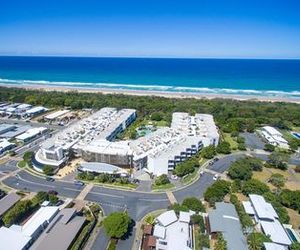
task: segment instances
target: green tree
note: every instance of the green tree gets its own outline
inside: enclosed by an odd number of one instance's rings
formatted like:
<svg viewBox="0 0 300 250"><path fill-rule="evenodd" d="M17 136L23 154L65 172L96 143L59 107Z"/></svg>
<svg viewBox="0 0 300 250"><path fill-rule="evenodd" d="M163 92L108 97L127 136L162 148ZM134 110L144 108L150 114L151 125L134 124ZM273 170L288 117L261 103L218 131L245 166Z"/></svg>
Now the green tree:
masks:
<svg viewBox="0 0 300 250"><path fill-rule="evenodd" d="M54 171L52 167L48 165L46 165L45 167L44 165L43 172L44 174L49 176L54 174Z"/></svg>
<svg viewBox="0 0 300 250"><path fill-rule="evenodd" d="M206 228L205 229L205 225L204 221L203 216L198 214L195 214L191 216L191 223L195 225L199 225L200 231L202 233L204 233Z"/></svg>
<svg viewBox="0 0 300 250"><path fill-rule="evenodd" d="M23 156L23 160L27 163L31 162L32 159L34 154L32 151L28 151L26 152L25 152Z"/></svg>
<svg viewBox="0 0 300 250"><path fill-rule="evenodd" d="M254 194L263 195L265 193L270 191L269 187L264 183L256 179L252 179L248 180L243 184L242 191L245 195Z"/></svg>
<svg viewBox="0 0 300 250"><path fill-rule="evenodd" d="M228 174L230 178L234 180L236 179L243 180L247 180L251 179L252 175L252 171L251 167L247 165L245 166L239 164L239 163L236 162L232 164L228 171Z"/></svg>
<svg viewBox="0 0 300 250"><path fill-rule="evenodd" d="M195 212L205 212L205 209L201 201L195 197L188 197L183 200L182 205L187 207L189 209Z"/></svg>
<svg viewBox="0 0 300 250"><path fill-rule="evenodd" d="M206 159L212 159L216 154L216 150L214 146L213 145L209 145L211 146L205 147L203 148L201 152L202 157Z"/></svg>
<svg viewBox="0 0 300 250"><path fill-rule="evenodd" d="M225 195L229 193L230 191L231 186L230 182L223 180L218 180L212 184L210 187L208 187L204 194L204 199L210 203L212 206L216 202L222 201L224 199Z"/></svg>
<svg viewBox="0 0 300 250"><path fill-rule="evenodd" d="M265 151L272 152L275 150L275 146L271 144L267 144L269 143L265 144L264 149Z"/></svg>
<svg viewBox="0 0 300 250"><path fill-rule="evenodd" d="M300 243L298 242L293 242L290 247L290 250L300 250Z"/></svg>
<svg viewBox="0 0 300 250"><path fill-rule="evenodd" d="M153 113L151 116L151 120L156 121L161 121L162 120L162 116L161 113L157 112Z"/></svg>
<svg viewBox="0 0 300 250"><path fill-rule="evenodd" d="M34 197L33 196L32 203L35 205L39 205L45 201L48 200L48 193L43 191L38 192Z"/></svg>
<svg viewBox="0 0 300 250"><path fill-rule="evenodd" d="M49 202L54 205L59 201L59 197L58 199L57 195L53 194L49 194Z"/></svg>
<svg viewBox="0 0 300 250"><path fill-rule="evenodd" d="M263 248L263 243L266 242L271 242L270 238L261 233L256 232L252 232L248 237L248 242L249 250L262 250Z"/></svg>
<svg viewBox="0 0 300 250"><path fill-rule="evenodd" d="M104 219L103 222L104 229L107 235L112 238L121 238L128 232L131 221L131 220L127 213L119 212L113 212Z"/></svg>
<svg viewBox="0 0 300 250"><path fill-rule="evenodd" d="M231 148L229 143L225 141L221 141L223 142L220 142L216 148L217 153L224 154L230 154L231 152Z"/></svg>
<svg viewBox="0 0 300 250"><path fill-rule="evenodd" d="M170 181L167 175L165 174L163 174L161 175L157 177L156 177L155 181L155 185L160 186L160 185L164 185L170 183Z"/></svg>
<svg viewBox="0 0 300 250"><path fill-rule="evenodd" d="M215 249L222 250L227 250L227 243L224 238L222 234L223 233L218 233L217 236L217 240L215 244Z"/></svg>

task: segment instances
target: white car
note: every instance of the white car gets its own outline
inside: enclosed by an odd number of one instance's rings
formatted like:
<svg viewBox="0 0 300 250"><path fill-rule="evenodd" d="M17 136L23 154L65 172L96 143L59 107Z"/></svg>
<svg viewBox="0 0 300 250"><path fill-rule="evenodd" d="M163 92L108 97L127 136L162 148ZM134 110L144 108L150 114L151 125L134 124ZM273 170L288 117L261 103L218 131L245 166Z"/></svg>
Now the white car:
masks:
<svg viewBox="0 0 300 250"><path fill-rule="evenodd" d="M218 180L220 177L218 174L215 174L213 178L214 181Z"/></svg>
<svg viewBox="0 0 300 250"><path fill-rule="evenodd" d="M201 177L204 173L204 171L200 171L200 175Z"/></svg>
<svg viewBox="0 0 300 250"><path fill-rule="evenodd" d="M179 177L175 175L171 175L171 179L173 180L177 180L178 178Z"/></svg>

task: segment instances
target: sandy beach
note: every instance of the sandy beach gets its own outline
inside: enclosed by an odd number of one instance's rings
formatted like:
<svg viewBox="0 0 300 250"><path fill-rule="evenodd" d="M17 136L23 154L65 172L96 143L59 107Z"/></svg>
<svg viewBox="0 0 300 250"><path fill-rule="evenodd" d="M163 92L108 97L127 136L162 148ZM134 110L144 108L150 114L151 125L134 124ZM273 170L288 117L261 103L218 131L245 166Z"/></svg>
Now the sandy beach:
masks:
<svg viewBox="0 0 300 250"><path fill-rule="evenodd" d="M66 86L37 85L30 84L26 85L4 84L0 84L1 87L14 88L19 88L31 90L54 91L59 91L66 92L75 91L85 93L90 93L113 94L119 94L135 96L155 96L169 98L184 98L207 99L231 99L243 101L249 100L265 102L279 102L300 103L300 99L298 98L287 97L275 96L267 96L245 95L223 94L201 93L172 92L162 91L138 90L119 89L103 88L82 88Z"/></svg>

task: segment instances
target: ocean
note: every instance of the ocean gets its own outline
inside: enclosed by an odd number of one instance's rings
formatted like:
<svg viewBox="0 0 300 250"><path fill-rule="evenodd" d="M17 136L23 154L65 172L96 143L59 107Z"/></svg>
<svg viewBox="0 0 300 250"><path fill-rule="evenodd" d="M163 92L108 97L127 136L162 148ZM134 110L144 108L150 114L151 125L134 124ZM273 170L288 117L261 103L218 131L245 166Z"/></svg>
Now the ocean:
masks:
<svg viewBox="0 0 300 250"><path fill-rule="evenodd" d="M63 86L79 88L105 88L112 89L164 91L173 92L245 95L300 98L300 60L265 60L243 59L171 59L137 58L112 58L58 57L10 57L2 56L0 60L0 84L27 85L36 85Z"/></svg>

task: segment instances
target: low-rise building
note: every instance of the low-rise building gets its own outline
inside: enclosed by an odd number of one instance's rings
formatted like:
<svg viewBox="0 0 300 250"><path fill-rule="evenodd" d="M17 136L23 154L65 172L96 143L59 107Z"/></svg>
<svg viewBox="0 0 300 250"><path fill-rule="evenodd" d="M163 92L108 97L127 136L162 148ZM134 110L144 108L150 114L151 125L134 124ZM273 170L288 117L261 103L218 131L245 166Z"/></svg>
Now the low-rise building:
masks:
<svg viewBox="0 0 300 250"><path fill-rule="evenodd" d="M26 142L30 141L39 136L45 133L48 129L45 127L36 127L34 128L28 129L27 131L15 137L17 141Z"/></svg>
<svg viewBox="0 0 300 250"><path fill-rule="evenodd" d="M275 210L271 204L265 201L264 197L254 194L249 194L249 201L244 201L243 203L246 213L253 217L260 229L265 235L269 236L273 243L280 245L284 247L287 247L292 244L292 240L290 239L288 234L282 225L279 221L279 217Z"/></svg>
<svg viewBox="0 0 300 250"><path fill-rule="evenodd" d="M165 212L156 218L157 223L154 227L153 235L156 239L156 249L167 250L193 250L193 234L192 227L190 224L190 216L195 213L191 212L180 212L179 219L175 213L174 210L172 210Z"/></svg>
<svg viewBox="0 0 300 250"><path fill-rule="evenodd" d="M29 108L31 109L26 110L24 115L29 116L27 117L32 117L43 113L47 111L48 111L48 109L44 107L40 106L36 106L38 107Z"/></svg>
<svg viewBox="0 0 300 250"><path fill-rule="evenodd" d="M48 227L42 234L32 247L32 249L37 250L65 250L69 248L73 242L83 226L85 222L85 218L76 214L76 210L72 208L65 208L60 211L49 225Z"/></svg>
<svg viewBox="0 0 300 250"><path fill-rule="evenodd" d="M289 147L287 140L284 139L282 133L278 131L278 130L273 127L269 126L264 126L263 128L262 126L261 132L263 136L267 141L269 144L280 147L281 148L288 149Z"/></svg>
<svg viewBox="0 0 300 250"><path fill-rule="evenodd" d="M46 207L42 207L23 225L13 225L8 228L4 226L0 228L0 243L1 241L0 249L3 245L4 249L17 250L21 250L28 249L29 247L47 227L52 220L58 212L59 208L55 206L48 206Z"/></svg>
<svg viewBox="0 0 300 250"><path fill-rule="evenodd" d="M210 212L208 214L209 227L209 231L213 238L216 238L217 233L221 233L227 243L228 250L248 250L246 238L243 233L242 228L239 217L233 204L221 202L216 202L215 206L216 208Z"/></svg>
<svg viewBox="0 0 300 250"><path fill-rule="evenodd" d="M88 172L96 174L107 174L114 175L125 176L129 174L123 169L110 164L97 162L84 162L86 163L81 163L77 170L80 172Z"/></svg>
<svg viewBox="0 0 300 250"><path fill-rule="evenodd" d="M10 150L16 146L15 144L10 142L6 139L0 139L0 155L6 152L6 151Z"/></svg>

